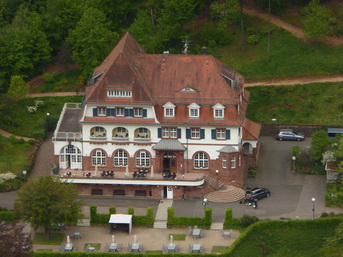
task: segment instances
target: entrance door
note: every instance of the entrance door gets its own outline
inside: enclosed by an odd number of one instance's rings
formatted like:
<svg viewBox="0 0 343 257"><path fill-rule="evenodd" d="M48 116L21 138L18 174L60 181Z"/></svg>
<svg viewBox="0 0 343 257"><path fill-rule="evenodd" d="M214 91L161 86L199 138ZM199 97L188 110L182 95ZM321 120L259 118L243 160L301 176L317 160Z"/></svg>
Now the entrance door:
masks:
<svg viewBox="0 0 343 257"><path fill-rule="evenodd" d="M82 158L81 151L76 146L72 145L67 145L61 149L59 157L60 161L60 168L63 169L71 168L72 169L82 169Z"/></svg>
<svg viewBox="0 0 343 257"><path fill-rule="evenodd" d="M170 152L166 153L165 153L163 157L163 171L165 172L176 173L177 171L177 162L176 155L174 153Z"/></svg>
<svg viewBox="0 0 343 257"><path fill-rule="evenodd" d="M173 199L173 191L172 187L166 186L165 185L163 192L163 198L172 199Z"/></svg>

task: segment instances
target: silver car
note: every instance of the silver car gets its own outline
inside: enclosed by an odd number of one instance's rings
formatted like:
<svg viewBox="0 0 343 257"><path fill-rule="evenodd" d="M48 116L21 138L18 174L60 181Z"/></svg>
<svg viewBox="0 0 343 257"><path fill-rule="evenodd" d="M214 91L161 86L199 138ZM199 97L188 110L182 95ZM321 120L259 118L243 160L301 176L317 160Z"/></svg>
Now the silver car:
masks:
<svg viewBox="0 0 343 257"><path fill-rule="evenodd" d="M280 141L287 140L299 141L303 141L305 138L304 134L300 133L296 133L295 131L288 129L282 129L284 130L279 130L281 131L277 134L276 135L276 139Z"/></svg>

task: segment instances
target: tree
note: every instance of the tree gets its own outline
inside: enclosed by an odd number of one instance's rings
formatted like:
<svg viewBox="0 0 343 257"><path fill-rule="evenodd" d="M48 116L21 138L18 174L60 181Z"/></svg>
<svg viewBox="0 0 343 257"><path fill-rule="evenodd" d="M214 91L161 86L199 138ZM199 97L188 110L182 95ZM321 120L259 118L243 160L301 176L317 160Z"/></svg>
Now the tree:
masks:
<svg viewBox="0 0 343 257"><path fill-rule="evenodd" d="M82 202L77 200L78 192L75 185L64 182L57 178L50 176L44 176L36 180L31 180L22 187L18 194L18 201L17 199L19 213L24 220L30 222L33 227L36 228L44 226L46 238L49 239L51 229L54 228L54 224L63 223L75 223L82 218Z"/></svg>
<svg viewBox="0 0 343 257"><path fill-rule="evenodd" d="M31 238L30 234L24 232L24 225L20 223L14 222L0 222L0 255L3 257L14 257L12 256L21 257L27 257L31 256L32 249L32 245Z"/></svg>
<svg viewBox="0 0 343 257"><path fill-rule="evenodd" d="M75 29L70 32L66 41L71 46L73 53L72 59L82 68L83 75L87 76L91 74L94 68L98 66L99 62L103 60L112 48L115 43L119 40L119 35L115 32L110 31L108 22L103 12L94 8L87 8L84 12L82 17L78 23Z"/></svg>
<svg viewBox="0 0 343 257"><path fill-rule="evenodd" d="M222 28L227 28L231 25L239 23L241 15L240 12L240 4L238 0L227 0L229 1L221 2L217 1L212 3L211 6L211 17L214 19L219 19L219 26L224 27Z"/></svg>
<svg viewBox="0 0 343 257"><path fill-rule="evenodd" d="M331 15L330 11L327 7L321 6L320 7L319 0L312 0L307 7L306 6L304 10L305 12L305 17L303 21L304 26L303 29L307 38L312 39L316 42L322 41L325 37L329 35L330 19Z"/></svg>
<svg viewBox="0 0 343 257"><path fill-rule="evenodd" d="M326 149L332 144L332 140L329 138L324 130L320 130L315 132L311 135L311 147L310 151L312 156L314 160L319 161L321 160Z"/></svg>
<svg viewBox="0 0 343 257"><path fill-rule="evenodd" d="M156 52L156 50L158 43L158 39L154 40L154 28L152 23L150 13L149 15L148 10L139 10L137 17L131 25L129 29L130 32L137 40L147 52L152 52L152 53Z"/></svg>
<svg viewBox="0 0 343 257"><path fill-rule="evenodd" d="M19 75L15 75L11 77L11 81L9 89L7 93L7 98L13 101L17 101L26 97L26 95L29 91L29 86Z"/></svg>

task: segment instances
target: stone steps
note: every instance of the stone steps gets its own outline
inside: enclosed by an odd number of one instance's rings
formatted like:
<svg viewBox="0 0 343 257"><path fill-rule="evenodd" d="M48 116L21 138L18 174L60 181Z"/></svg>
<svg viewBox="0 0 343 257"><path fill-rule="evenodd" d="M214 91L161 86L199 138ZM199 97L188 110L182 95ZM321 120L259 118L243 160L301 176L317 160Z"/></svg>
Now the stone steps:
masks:
<svg viewBox="0 0 343 257"><path fill-rule="evenodd" d="M223 222L213 222L211 226L211 230L223 230L223 224L224 226Z"/></svg>
<svg viewBox="0 0 343 257"><path fill-rule="evenodd" d="M153 228L164 229L168 228L167 227L167 221L155 221L154 224Z"/></svg>
<svg viewBox="0 0 343 257"><path fill-rule="evenodd" d="M213 189L218 190L225 186L221 180L217 177L214 177L207 175L205 176L205 180Z"/></svg>
<svg viewBox="0 0 343 257"><path fill-rule="evenodd" d="M238 201L244 198L245 194L245 192L243 189L232 186L228 186L224 189L223 189L216 191L210 193L204 196L207 200L211 202L224 203L233 202Z"/></svg>
<svg viewBox="0 0 343 257"><path fill-rule="evenodd" d="M81 220L77 222L77 226L90 226L90 219L81 219Z"/></svg>

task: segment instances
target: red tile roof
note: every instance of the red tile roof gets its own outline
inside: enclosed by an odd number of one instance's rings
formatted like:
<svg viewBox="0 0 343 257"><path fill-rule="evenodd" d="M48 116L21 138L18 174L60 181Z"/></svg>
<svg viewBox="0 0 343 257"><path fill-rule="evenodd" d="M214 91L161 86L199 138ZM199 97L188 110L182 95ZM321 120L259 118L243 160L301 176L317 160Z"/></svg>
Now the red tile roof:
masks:
<svg viewBox="0 0 343 257"><path fill-rule="evenodd" d="M117 45L99 67L95 71L92 77L98 80L93 84L87 87L86 103L98 104L102 103L121 104L148 104L156 107L158 120L163 123L199 122L203 124L210 124L214 122L219 125L242 125L244 121L249 94L246 90L238 113L237 109L243 89L244 80L242 76L210 55L183 55L161 54L147 54L133 38L130 34L126 33ZM165 119L161 108L167 101L176 105L176 116L174 120ZM194 102L201 106L201 116L198 121L188 119L188 105ZM132 98L113 98L107 97L107 90L132 90L133 94ZM212 106L219 103L225 106L225 121L214 120ZM191 92L181 92L186 88L192 88ZM236 81L237 86L231 86L232 81Z"/></svg>
<svg viewBox="0 0 343 257"><path fill-rule="evenodd" d="M254 122L248 119L245 119L245 122L243 128L243 135L242 139L245 140L258 140L259 138L261 128L261 124L259 123Z"/></svg>

